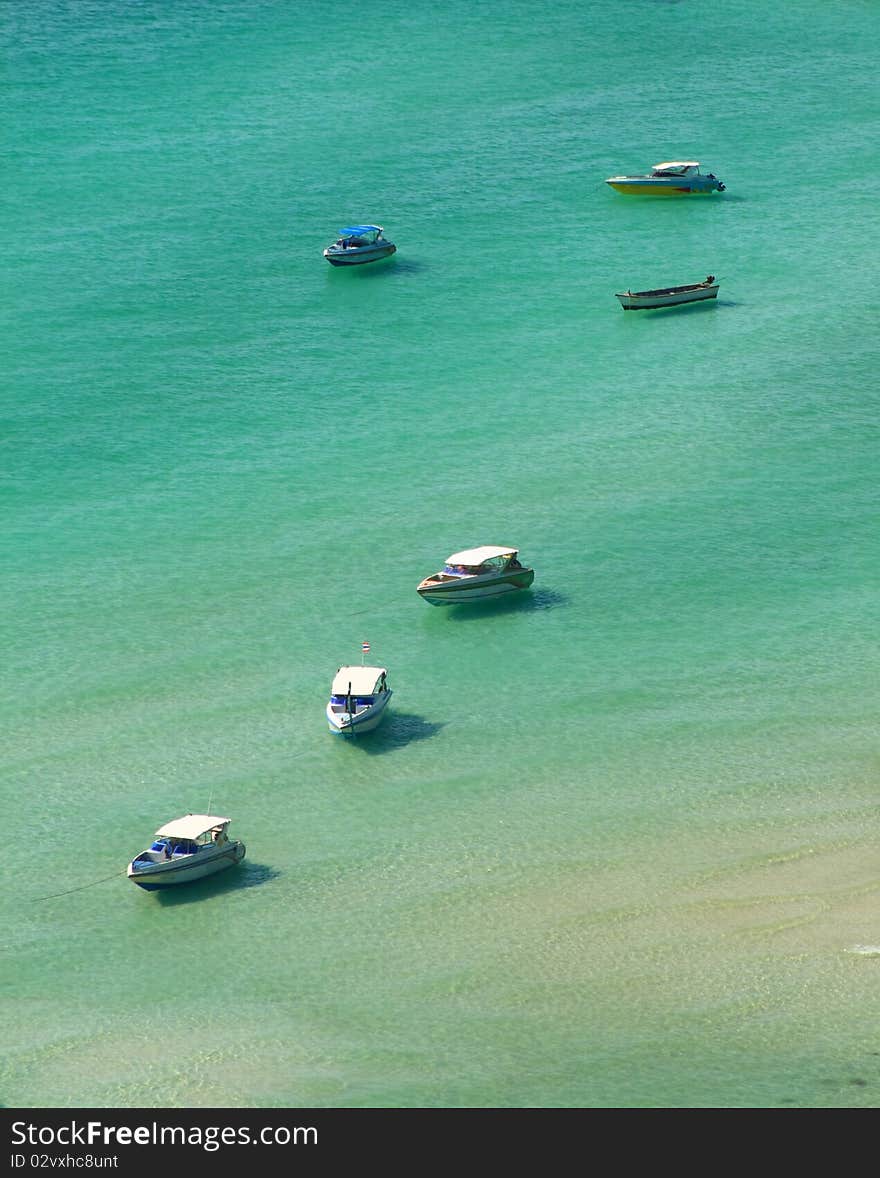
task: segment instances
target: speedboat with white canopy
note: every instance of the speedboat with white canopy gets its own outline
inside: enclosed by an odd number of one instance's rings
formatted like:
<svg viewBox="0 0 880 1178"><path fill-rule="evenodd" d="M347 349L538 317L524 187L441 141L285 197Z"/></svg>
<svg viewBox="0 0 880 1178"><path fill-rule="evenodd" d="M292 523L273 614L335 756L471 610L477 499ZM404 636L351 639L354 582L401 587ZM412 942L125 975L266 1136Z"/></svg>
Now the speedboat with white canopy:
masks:
<svg viewBox="0 0 880 1178"><path fill-rule="evenodd" d="M330 698L326 706L326 716L330 732L335 734L353 736L369 732L376 728L385 715L393 693L387 683L387 669L381 666L345 665L338 668L332 682Z"/></svg>
<svg viewBox="0 0 880 1178"><path fill-rule="evenodd" d="M239 863L245 857L246 849L242 840L229 838L227 829L231 820L226 817L197 814L189 814L164 825L156 831L152 845L138 855L128 864L127 877L144 890L155 890L201 879Z"/></svg>
<svg viewBox="0 0 880 1178"><path fill-rule="evenodd" d="M723 192L726 186L712 173L703 173L699 161L668 161L655 164L649 174L612 176L604 182L617 191L626 194L672 196L694 194L710 194L715 191Z"/></svg>
<svg viewBox="0 0 880 1178"><path fill-rule="evenodd" d="M342 229L338 238L333 244L324 249L323 255L331 265L338 267L358 265L375 261L388 257L396 252L396 245L385 237L383 227L375 225L358 225Z"/></svg>
<svg viewBox="0 0 880 1178"><path fill-rule="evenodd" d="M451 554L447 559L443 569L423 579L416 588L423 599L434 605L452 604L475 599L494 597L528 588L534 580L534 570L519 563L517 549L503 546L483 546Z"/></svg>

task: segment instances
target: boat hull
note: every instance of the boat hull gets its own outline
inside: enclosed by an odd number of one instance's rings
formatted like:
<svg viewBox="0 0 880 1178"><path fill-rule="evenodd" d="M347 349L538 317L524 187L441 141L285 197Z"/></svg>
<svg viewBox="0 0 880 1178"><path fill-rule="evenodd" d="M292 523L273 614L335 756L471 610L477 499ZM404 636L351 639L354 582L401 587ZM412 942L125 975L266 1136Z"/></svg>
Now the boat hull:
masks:
<svg viewBox="0 0 880 1178"><path fill-rule="evenodd" d="M201 851L193 855L182 856L179 860L169 860L151 863L147 866L139 866L136 859L129 864L127 873L130 880L142 889L150 891L183 885L213 875L237 864L245 857L246 850L244 842L237 840L221 851Z"/></svg>
<svg viewBox="0 0 880 1178"><path fill-rule="evenodd" d="M718 284L703 285L680 289L672 288L661 290L641 292L622 292L615 294L624 310L654 309L674 306L717 298Z"/></svg>
<svg viewBox="0 0 880 1178"><path fill-rule="evenodd" d="M371 707L353 715L347 712L334 712L331 703L327 704L325 712L330 732L336 735L347 736L354 736L364 734L372 731L380 724L386 713L392 692L389 690L381 695Z"/></svg>
<svg viewBox="0 0 880 1178"><path fill-rule="evenodd" d="M396 246L390 243L386 243L381 247L371 247L357 248L337 251L330 248L324 249L324 256L333 267L348 267L370 263L389 257L396 252Z"/></svg>
<svg viewBox="0 0 880 1178"><path fill-rule="evenodd" d="M422 599L433 605L447 605L482 599L497 597L528 588L534 581L534 570L529 569L505 574L501 576L463 577L455 578L445 581L437 581L429 577L418 586L417 591Z"/></svg>
<svg viewBox="0 0 880 1178"><path fill-rule="evenodd" d="M716 181L700 182L696 180L667 182L663 181L653 181L646 178L615 178L605 181L611 188L620 193L639 196L665 196L669 197L695 195L710 195L714 192L724 190Z"/></svg>

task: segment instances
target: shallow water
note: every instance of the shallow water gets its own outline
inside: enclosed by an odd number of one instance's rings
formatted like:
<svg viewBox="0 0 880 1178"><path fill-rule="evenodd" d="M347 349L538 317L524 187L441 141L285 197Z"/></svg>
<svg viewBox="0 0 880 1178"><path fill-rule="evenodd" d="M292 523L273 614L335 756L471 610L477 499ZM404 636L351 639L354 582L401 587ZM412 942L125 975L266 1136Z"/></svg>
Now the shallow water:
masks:
<svg viewBox="0 0 880 1178"><path fill-rule="evenodd" d="M880 1061L864 1031L877 1013L877 535L873 195L863 184L876 156L877 97L868 55L879 21L871 5L766 10L752 1L554 5L450 6L441 22L393 0L356 66L324 53L328 39L363 20L355 4L192 3L10 6L0 16L7 49L8 212L3 551L3 781L6 845L3 1103L15 1107L613 1107L876 1107ZM174 895L144 894L124 879L125 864L170 817L207 810L229 815L249 850L242 868ZM530 593L475 608L428 608L414 587L451 552L480 543L516 544L537 575ZM331 679L368 639L396 694L382 728L356 744L329 735L323 713ZM603 178L675 157L700 159L728 185L719 197L654 202L614 194ZM391 261L349 272L327 267L320 252L351 220L381 223L399 250ZM624 315L613 292L702 279L719 277L718 304Z"/></svg>

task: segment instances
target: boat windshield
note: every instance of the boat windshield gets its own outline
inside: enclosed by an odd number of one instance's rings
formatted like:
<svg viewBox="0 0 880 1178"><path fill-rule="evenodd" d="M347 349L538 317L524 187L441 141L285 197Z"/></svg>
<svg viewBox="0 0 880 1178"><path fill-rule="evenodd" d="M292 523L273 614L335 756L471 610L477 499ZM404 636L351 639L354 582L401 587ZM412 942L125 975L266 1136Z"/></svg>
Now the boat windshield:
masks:
<svg viewBox="0 0 880 1178"><path fill-rule="evenodd" d="M652 175L657 176L681 176L697 170L694 165L661 165L652 169Z"/></svg>
<svg viewBox="0 0 880 1178"><path fill-rule="evenodd" d="M506 568L513 558L509 555L501 555L487 558L478 565L446 564L443 570L445 574L455 576L475 576L500 571Z"/></svg>
<svg viewBox="0 0 880 1178"><path fill-rule="evenodd" d="M163 846L159 847L155 842L151 849L156 850L163 850L168 857L177 857L196 853L200 849L200 845L204 845L205 840L173 839L170 838L165 840Z"/></svg>

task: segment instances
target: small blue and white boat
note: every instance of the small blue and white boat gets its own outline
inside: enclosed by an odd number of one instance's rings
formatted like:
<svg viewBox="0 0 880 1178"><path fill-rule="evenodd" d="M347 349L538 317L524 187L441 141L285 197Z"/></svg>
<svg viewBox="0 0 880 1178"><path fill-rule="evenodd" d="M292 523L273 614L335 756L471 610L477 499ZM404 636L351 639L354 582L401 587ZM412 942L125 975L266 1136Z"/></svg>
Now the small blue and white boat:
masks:
<svg viewBox="0 0 880 1178"><path fill-rule="evenodd" d="M332 682L330 699L326 706L326 716L330 732L337 734L353 736L369 732L376 728L384 716L393 693L387 684L387 669L379 666L347 665L339 668Z"/></svg>
<svg viewBox="0 0 880 1178"><path fill-rule="evenodd" d="M390 256L396 252L396 245L384 237L384 229L379 225L358 225L342 229L338 239L331 245L324 249L323 254L330 264L337 267L359 265L379 260Z"/></svg>

